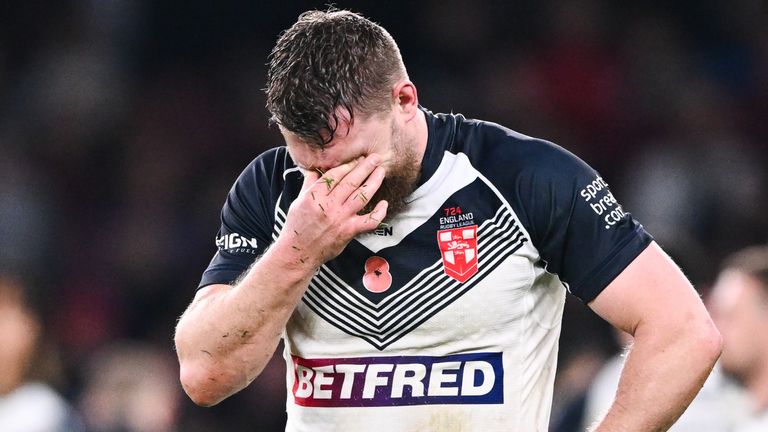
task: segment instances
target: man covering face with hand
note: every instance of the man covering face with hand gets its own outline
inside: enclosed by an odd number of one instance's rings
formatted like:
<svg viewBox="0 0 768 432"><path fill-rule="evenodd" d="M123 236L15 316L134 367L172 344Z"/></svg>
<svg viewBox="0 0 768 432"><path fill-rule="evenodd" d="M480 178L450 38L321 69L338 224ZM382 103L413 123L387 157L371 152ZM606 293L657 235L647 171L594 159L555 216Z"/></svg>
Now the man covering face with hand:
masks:
<svg viewBox="0 0 768 432"><path fill-rule="evenodd" d="M565 293L568 289L614 325L635 336L615 403L597 430L660 431L672 424L697 392L721 351L720 337L691 285L645 230L619 204L603 178L581 160L555 144L518 133L499 125L454 114L435 114L420 105L416 86L409 78L395 41L382 27L355 13L308 11L280 36L270 58L266 104L286 143L259 156L246 167L228 194L217 239L218 250L203 275L193 302L178 323L176 338L183 387L196 403L211 406L245 387L260 374L282 337L287 371L288 431L543 431L547 430Z"/></svg>

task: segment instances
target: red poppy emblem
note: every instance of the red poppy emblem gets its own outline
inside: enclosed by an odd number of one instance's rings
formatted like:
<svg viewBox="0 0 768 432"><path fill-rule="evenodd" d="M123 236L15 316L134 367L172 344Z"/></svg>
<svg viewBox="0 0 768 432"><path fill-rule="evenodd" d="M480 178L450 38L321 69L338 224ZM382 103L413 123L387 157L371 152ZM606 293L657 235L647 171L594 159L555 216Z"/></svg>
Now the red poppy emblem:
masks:
<svg viewBox="0 0 768 432"><path fill-rule="evenodd" d="M363 277L363 283L365 288L370 291L376 293L386 292L391 286L392 282L392 276L389 272L390 266L386 259L378 256L374 256L367 259L364 266L365 268L365 273Z"/></svg>

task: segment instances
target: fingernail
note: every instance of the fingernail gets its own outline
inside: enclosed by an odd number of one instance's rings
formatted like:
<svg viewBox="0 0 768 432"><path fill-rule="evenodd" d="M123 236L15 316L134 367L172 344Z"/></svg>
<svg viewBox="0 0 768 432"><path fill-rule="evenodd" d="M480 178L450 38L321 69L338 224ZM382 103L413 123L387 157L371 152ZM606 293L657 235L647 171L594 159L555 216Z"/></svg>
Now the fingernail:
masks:
<svg viewBox="0 0 768 432"><path fill-rule="evenodd" d="M370 161L372 164L377 166L378 165L381 163L381 159L379 155L375 154L373 154L368 157L370 157Z"/></svg>

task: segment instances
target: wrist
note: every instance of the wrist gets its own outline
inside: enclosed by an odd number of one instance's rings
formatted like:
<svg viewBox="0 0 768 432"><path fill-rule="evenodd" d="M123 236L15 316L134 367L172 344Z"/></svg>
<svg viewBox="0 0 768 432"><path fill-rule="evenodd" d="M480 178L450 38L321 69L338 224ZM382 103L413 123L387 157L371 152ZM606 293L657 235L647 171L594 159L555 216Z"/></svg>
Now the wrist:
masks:
<svg viewBox="0 0 768 432"><path fill-rule="evenodd" d="M266 252L262 259L266 259L278 268L288 271L303 274L314 273L323 263L318 254L310 245L305 245L288 235L281 235L270 247Z"/></svg>
<svg viewBox="0 0 768 432"><path fill-rule="evenodd" d="M272 309L293 308L319 266L316 259L303 254L304 250L297 250L288 241L277 239L256 262L238 284L238 288L256 295L264 302L265 294L262 288L269 287L268 291L273 294L267 295L273 300ZM284 294L273 296L274 292L281 292Z"/></svg>

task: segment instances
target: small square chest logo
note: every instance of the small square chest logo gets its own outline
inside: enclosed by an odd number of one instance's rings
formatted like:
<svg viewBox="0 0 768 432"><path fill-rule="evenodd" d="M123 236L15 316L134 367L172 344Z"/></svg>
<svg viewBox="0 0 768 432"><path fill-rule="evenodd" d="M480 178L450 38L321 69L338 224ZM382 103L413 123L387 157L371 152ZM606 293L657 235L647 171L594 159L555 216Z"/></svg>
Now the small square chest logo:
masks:
<svg viewBox="0 0 768 432"><path fill-rule="evenodd" d="M437 234L438 243L440 248L445 274L461 282L466 282L470 277L476 273L478 269L477 254L477 226L473 225L453 229L439 230Z"/></svg>

